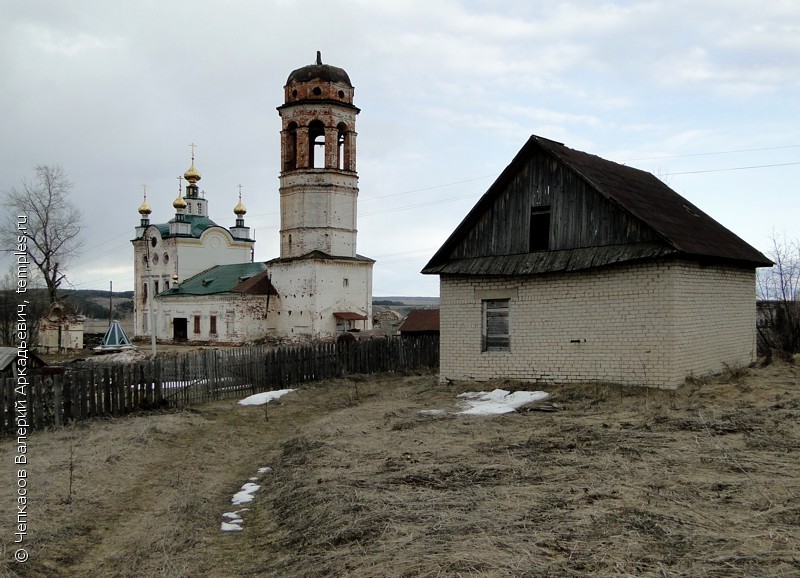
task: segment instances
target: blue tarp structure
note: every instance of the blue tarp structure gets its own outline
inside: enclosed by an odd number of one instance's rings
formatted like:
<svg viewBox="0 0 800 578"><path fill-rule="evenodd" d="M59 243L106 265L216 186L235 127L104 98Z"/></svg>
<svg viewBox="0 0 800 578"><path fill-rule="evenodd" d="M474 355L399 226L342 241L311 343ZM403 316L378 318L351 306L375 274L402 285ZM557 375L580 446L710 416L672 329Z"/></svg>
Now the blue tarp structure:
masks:
<svg viewBox="0 0 800 578"><path fill-rule="evenodd" d="M94 348L94 351L101 353L114 352L125 350L134 349L135 347L131 342L122 328L119 321L113 320L110 324L103 338L101 345Z"/></svg>

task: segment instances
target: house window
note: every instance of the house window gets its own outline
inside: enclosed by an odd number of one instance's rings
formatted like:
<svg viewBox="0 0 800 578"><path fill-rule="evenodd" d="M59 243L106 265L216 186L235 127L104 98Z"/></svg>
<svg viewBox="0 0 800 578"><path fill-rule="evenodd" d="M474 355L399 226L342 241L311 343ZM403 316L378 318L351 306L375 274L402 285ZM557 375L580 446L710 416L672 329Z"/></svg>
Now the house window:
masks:
<svg viewBox="0 0 800 578"><path fill-rule="evenodd" d="M201 319L199 315L195 315L194 318L194 332L195 334L199 334L201 330L200 331L200 327Z"/></svg>
<svg viewBox="0 0 800 578"><path fill-rule="evenodd" d="M550 229L551 211L550 206L536 206L531 208L531 213L529 235L529 252L546 250L550 248Z"/></svg>
<svg viewBox="0 0 800 578"><path fill-rule="evenodd" d="M483 300L483 351L510 351L509 299Z"/></svg>
<svg viewBox="0 0 800 578"><path fill-rule="evenodd" d="M216 315L211 315L210 318L210 331L209 329L210 334L216 334L217 332L217 319Z"/></svg>

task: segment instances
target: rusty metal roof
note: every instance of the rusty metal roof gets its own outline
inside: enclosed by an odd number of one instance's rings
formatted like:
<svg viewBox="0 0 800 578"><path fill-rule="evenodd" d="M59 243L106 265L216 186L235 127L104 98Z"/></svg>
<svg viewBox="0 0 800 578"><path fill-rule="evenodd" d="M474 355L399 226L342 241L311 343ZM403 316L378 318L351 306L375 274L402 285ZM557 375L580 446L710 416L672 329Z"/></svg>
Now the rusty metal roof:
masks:
<svg viewBox="0 0 800 578"><path fill-rule="evenodd" d="M335 318L345 320L366 320L368 316L353 312L334 312L333 314Z"/></svg>
<svg viewBox="0 0 800 578"><path fill-rule="evenodd" d="M595 155L571 149L561 143L533 135L421 272L428 274L504 274L513 275L572 270L652 257L661 257L669 255L696 258L706 261L730 262L749 267L770 266L772 261L673 190L651 173L604 159ZM450 252L520 171L528 160L540 151L544 151L579 175L592 189L655 231L666 243L661 249L640 243L630 246L594 247L568 251L545 251L512 256L497 256L456 260L449 259ZM504 257L504 263L490 263L499 257ZM603 257L609 257L608 262L603 262Z"/></svg>
<svg viewBox="0 0 800 578"><path fill-rule="evenodd" d="M278 295L277 291L271 283L270 274L269 270L265 270L260 273L251 277L245 279L231 289L231 292L240 293L263 295L269 294L274 295Z"/></svg>
<svg viewBox="0 0 800 578"><path fill-rule="evenodd" d="M438 332L440 329L440 309L419 309L410 311L406 318L399 328L400 333L419 332L429 332L433 331Z"/></svg>

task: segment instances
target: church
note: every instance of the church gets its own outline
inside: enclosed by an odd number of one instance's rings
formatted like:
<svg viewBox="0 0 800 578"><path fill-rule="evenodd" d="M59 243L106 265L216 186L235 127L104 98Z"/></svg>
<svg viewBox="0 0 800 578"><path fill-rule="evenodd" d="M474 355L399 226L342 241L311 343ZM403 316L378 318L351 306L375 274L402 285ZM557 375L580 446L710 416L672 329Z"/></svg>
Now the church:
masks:
<svg viewBox="0 0 800 578"><path fill-rule="evenodd" d="M245 222L246 209L241 198L234 208L235 226L227 229L210 220L207 196L197 187L202 176L195 166L193 147L191 166L183 176L187 183L173 203L174 217L164 224L150 224L151 211L146 197L139 208L140 222L132 242L134 249L135 300L134 313L134 338L151 338L153 330L158 342L241 343L264 339L299 341L332 340L345 331L371 330L373 260L357 254L357 188L355 119L360 110L353 103L354 88L345 70L322 63L319 51L315 63L292 71L284 88L284 103L277 108L281 119L280 228L280 256L265 262L253 262L255 240Z"/></svg>

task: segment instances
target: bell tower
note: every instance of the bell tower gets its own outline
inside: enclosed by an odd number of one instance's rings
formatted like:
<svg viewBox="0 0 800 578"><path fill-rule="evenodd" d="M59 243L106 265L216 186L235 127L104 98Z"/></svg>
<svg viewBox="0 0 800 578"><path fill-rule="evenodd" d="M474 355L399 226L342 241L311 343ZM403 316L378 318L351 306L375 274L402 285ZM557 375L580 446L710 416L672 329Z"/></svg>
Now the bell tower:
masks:
<svg viewBox="0 0 800 578"><path fill-rule="evenodd" d="M293 71L286 82L284 103L278 109L281 119L281 159L280 192L281 226L280 257L286 259L301 257L315 251L334 257L356 257L358 179L356 169L356 116L360 111L353 103L354 88L347 73L343 69L322 63L319 51L316 62Z"/></svg>

